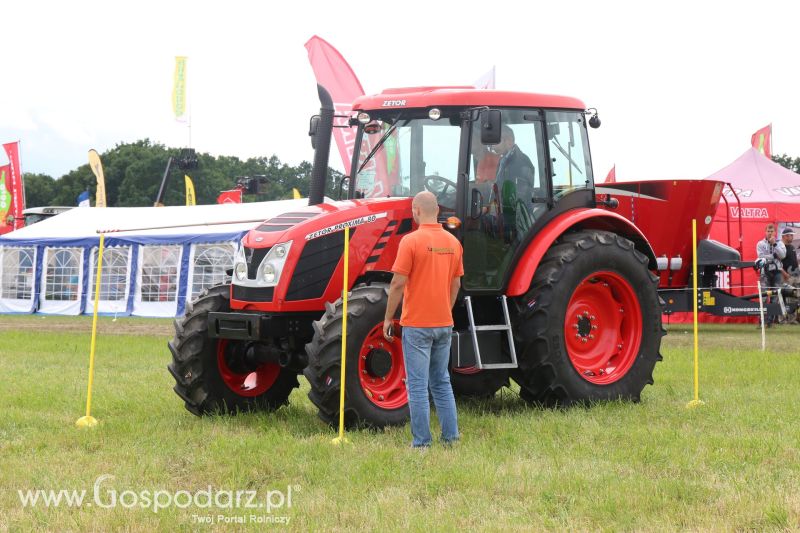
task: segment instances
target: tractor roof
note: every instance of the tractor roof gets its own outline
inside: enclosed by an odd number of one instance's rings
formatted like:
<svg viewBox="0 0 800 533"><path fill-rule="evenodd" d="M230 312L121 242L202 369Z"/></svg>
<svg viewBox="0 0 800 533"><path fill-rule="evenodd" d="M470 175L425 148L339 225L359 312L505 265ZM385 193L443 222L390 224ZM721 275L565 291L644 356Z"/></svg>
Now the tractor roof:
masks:
<svg viewBox="0 0 800 533"><path fill-rule="evenodd" d="M356 99L353 106L353 110L372 110L394 108L422 108L434 106L486 106L509 107L534 107L585 110L586 108L582 101L571 97L532 93L476 89L470 86L451 86L447 87L415 87L387 89L378 94L362 96Z"/></svg>

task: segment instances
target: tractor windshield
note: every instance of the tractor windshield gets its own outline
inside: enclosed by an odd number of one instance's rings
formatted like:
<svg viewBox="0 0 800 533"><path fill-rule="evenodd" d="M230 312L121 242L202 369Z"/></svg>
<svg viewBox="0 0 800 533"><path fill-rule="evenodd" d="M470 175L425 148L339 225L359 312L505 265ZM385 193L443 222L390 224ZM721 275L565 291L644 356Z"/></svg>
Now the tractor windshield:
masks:
<svg viewBox="0 0 800 533"><path fill-rule="evenodd" d="M416 116L405 114L377 118L362 127L361 142L357 152L359 154L354 182L355 191L362 197L413 196L420 191L428 190L436 194L442 209L455 210L456 186L461 129L459 120L443 117L438 120L430 120L425 113Z"/></svg>

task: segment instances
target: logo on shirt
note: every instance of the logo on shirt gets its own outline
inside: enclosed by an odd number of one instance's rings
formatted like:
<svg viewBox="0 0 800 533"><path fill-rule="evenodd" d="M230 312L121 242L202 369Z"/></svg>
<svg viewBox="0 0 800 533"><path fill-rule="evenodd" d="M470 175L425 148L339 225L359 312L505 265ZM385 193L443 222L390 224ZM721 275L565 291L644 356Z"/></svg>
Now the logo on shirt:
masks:
<svg viewBox="0 0 800 533"><path fill-rule="evenodd" d="M450 255L455 254L455 249L450 247L436 247L428 246L427 249L429 252L434 253L441 255Z"/></svg>

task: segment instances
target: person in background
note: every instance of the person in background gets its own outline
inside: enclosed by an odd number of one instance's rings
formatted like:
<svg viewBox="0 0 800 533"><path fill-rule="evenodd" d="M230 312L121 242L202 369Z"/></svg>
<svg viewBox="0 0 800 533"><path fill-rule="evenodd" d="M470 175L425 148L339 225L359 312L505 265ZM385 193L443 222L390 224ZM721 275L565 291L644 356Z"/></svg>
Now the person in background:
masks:
<svg viewBox="0 0 800 533"><path fill-rule="evenodd" d="M514 242L517 237L517 209L530 209L533 192L535 169L529 157L520 150L515 141L515 135L513 129L507 125L502 125L501 140L495 147L495 152L501 156L497 169L495 190L499 192L499 201L506 243Z"/></svg>
<svg viewBox="0 0 800 533"><path fill-rule="evenodd" d="M771 223L765 227L765 238L761 240L757 243L756 251L758 259L764 259L764 265L761 270L761 282L763 288L770 288L779 287L782 283L782 261L786 255L786 248L782 241L776 240L776 232L775 225Z"/></svg>
<svg viewBox="0 0 800 533"><path fill-rule="evenodd" d="M770 223L765 227L765 238L757 242L756 251L758 260L761 265L760 270L760 277L762 290L773 290L781 286L783 277L782 274L782 260L786 254L786 249L782 241L776 239L776 229L774 224ZM773 320L767 320L767 326L770 326Z"/></svg>
<svg viewBox="0 0 800 533"><path fill-rule="evenodd" d="M798 275L798 260L795 247L792 245L795 232L793 228L787 227L783 229L781 236L781 240L785 248L785 256L782 260L783 277L785 281L789 282L791 278Z"/></svg>
<svg viewBox="0 0 800 533"><path fill-rule="evenodd" d="M403 306L400 324L403 328L401 338L407 378L406 383L411 420L412 447L429 447L431 443L429 390L433 398L441 428L441 441L447 445L459 439L455 401L449 375L450 346L453 324L452 311L460 286L460 278L464 274L462 258L463 251L460 242L437 222L439 207L435 196L426 190L417 194L412 201L412 215L419 228L402 238L392 270L394 274L390 286L383 328L384 337L390 342L394 340L393 322L396 311L402 299Z"/></svg>
<svg viewBox="0 0 800 533"><path fill-rule="evenodd" d="M782 273L784 282L796 287L800 288L800 268L798 268L798 261L796 249L793 245L793 239L795 232L793 228L785 227L781 233L781 239L786 249L786 255L782 261L782 265L783 269ZM800 324L800 309L794 309L794 312L789 312L787 316L782 319L782 323L796 325ZM791 296L786 299L787 304L793 303L798 304L797 299Z"/></svg>

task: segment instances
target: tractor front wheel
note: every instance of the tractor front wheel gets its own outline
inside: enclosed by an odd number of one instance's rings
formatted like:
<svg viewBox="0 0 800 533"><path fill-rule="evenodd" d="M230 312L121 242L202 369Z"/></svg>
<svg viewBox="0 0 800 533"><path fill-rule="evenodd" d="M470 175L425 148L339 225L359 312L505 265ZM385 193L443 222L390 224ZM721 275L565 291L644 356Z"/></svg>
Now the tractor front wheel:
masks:
<svg viewBox="0 0 800 533"><path fill-rule="evenodd" d="M383 336L382 329L388 294L388 284L378 283L369 285L361 284L353 288L348 298L348 316L346 348L345 423L348 427L381 427L404 424L409 418L408 400L405 383L406 377L400 337L395 337L391 344ZM332 304L327 304L325 314L315 323L313 340L305 346L309 361L304 373L310 384L309 398L318 409L320 419L335 426L339 419L341 383L341 355L343 303L341 298Z"/></svg>
<svg viewBox="0 0 800 533"><path fill-rule="evenodd" d="M293 371L281 367L275 362L260 362L252 357L251 345L247 341L210 338L208 334L208 312L230 312L230 285L220 285L207 290L196 300L188 304L185 317L175 321L175 337L168 345L174 359L167 367L176 382L174 390L184 401L187 410L198 416L209 413L260 410L273 410L288 402L288 398L293 389L298 387L297 374Z"/></svg>

